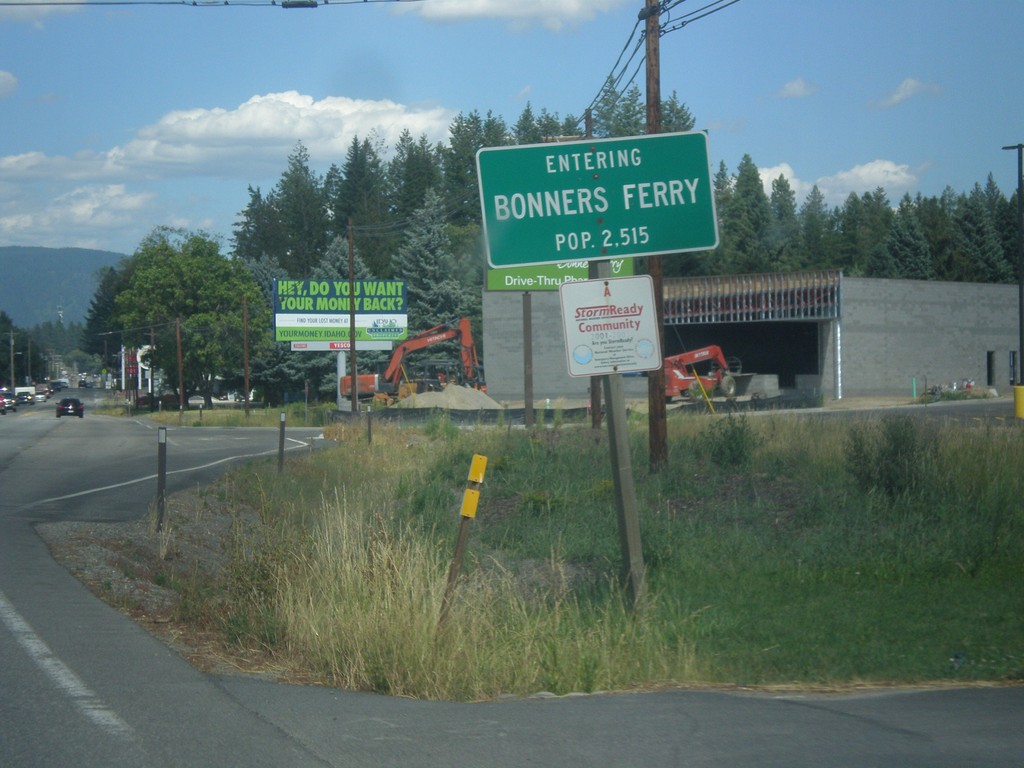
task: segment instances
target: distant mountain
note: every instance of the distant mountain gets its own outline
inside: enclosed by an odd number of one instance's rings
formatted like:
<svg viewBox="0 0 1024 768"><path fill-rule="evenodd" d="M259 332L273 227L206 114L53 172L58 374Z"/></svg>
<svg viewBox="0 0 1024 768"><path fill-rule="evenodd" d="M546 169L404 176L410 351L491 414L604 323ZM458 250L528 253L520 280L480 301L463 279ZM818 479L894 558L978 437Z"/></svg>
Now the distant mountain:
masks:
<svg viewBox="0 0 1024 768"><path fill-rule="evenodd" d="M97 286L97 274L102 267L117 265L126 255L114 252L76 248L54 248L6 246L0 248L0 307L19 328L29 328L45 321L57 321L61 312L65 322L84 322Z"/></svg>

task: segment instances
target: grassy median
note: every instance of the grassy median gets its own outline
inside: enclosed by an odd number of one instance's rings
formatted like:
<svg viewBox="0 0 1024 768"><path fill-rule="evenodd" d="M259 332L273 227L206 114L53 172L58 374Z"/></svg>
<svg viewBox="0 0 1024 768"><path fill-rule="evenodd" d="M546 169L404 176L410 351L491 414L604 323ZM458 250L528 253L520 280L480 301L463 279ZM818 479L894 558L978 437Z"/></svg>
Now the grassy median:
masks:
<svg viewBox="0 0 1024 768"><path fill-rule="evenodd" d="M418 429L374 424L371 442L363 425L336 425L325 430L336 446L289 460L281 475L274 461L247 466L212 490L255 512L256 529L236 542L225 581L201 599L218 602L217 610L199 611L229 642L270 652L278 665L300 678L355 689L418 697L453 699L683 685L830 686L1024 680L1024 433L1017 424L968 428L896 416L879 419L781 415L735 416L681 415L669 418L669 464L658 474L648 472L646 420L631 420L631 438L649 592L647 603L634 611L619 589L619 548L607 433L576 424L528 431L501 427L457 428L440 417ZM487 472L451 614L438 624L472 454L488 456Z"/></svg>

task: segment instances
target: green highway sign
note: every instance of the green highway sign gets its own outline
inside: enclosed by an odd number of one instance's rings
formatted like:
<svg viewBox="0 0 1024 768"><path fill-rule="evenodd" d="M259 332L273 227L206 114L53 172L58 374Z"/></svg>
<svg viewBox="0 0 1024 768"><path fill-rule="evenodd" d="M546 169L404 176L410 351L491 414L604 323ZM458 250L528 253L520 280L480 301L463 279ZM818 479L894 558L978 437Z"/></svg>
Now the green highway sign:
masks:
<svg viewBox="0 0 1024 768"><path fill-rule="evenodd" d="M586 260L645 256L714 249L718 244L707 136L703 131L622 138L479 149L476 157L486 246L490 265L495 268Z"/></svg>

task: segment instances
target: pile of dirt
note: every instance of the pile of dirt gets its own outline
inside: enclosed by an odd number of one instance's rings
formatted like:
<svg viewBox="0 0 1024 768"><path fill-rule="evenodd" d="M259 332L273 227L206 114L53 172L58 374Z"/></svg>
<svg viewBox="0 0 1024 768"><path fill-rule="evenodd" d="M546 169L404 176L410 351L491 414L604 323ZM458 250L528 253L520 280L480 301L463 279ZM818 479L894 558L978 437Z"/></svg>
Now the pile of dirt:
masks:
<svg viewBox="0 0 1024 768"><path fill-rule="evenodd" d="M480 410L501 409L502 405L488 396L485 392L464 386L451 384L442 390L421 393L412 395L397 402L393 407L402 408L438 408L452 410Z"/></svg>

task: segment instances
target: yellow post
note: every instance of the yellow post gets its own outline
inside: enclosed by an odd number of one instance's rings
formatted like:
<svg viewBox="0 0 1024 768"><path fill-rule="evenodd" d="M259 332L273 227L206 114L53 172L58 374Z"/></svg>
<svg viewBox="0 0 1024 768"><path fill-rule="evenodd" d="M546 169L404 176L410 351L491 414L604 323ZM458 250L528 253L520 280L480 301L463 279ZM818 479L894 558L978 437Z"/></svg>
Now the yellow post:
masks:
<svg viewBox="0 0 1024 768"><path fill-rule="evenodd" d="M470 522L476 515L480 493L479 489L483 482L487 461L486 455L474 454L471 464L461 509L460 524L453 559L450 568L440 616L438 624L439 629L444 623L450 610L451 600L461 566L463 553L467 542Z"/></svg>
<svg viewBox="0 0 1024 768"><path fill-rule="evenodd" d="M1014 396L1015 416L1019 419L1024 419L1024 386L1014 386Z"/></svg>
<svg viewBox="0 0 1024 768"><path fill-rule="evenodd" d="M700 376L696 371L695 367L691 367L691 371L695 377L696 382L712 414L715 415L715 410L709 394L704 386Z"/></svg>

